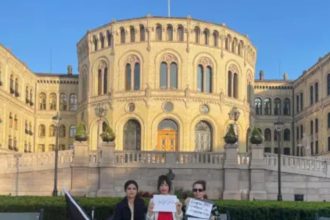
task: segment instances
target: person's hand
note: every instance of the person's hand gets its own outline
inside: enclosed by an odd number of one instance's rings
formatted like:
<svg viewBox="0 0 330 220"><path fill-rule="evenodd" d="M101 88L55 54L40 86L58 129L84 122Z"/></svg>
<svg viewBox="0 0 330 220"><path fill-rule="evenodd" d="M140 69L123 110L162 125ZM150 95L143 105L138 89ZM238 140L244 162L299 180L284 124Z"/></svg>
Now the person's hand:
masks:
<svg viewBox="0 0 330 220"><path fill-rule="evenodd" d="M155 204L151 201L148 206L148 212L150 215L153 214L154 205Z"/></svg>
<svg viewBox="0 0 330 220"><path fill-rule="evenodd" d="M186 199L184 203L186 204L184 205L188 205L191 198L189 197L187 198Z"/></svg>
<svg viewBox="0 0 330 220"><path fill-rule="evenodd" d="M182 211L182 203L181 202L177 202L176 205L176 211L177 215L181 215Z"/></svg>

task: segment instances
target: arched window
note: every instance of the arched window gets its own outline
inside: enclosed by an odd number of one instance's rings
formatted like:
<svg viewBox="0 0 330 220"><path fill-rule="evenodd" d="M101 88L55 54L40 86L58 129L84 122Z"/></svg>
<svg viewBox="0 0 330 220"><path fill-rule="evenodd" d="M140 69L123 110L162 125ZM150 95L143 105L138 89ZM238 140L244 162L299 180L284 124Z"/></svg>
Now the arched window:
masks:
<svg viewBox="0 0 330 220"><path fill-rule="evenodd" d="M70 94L70 98L69 107L70 111L76 111L77 109L77 95L75 94Z"/></svg>
<svg viewBox="0 0 330 220"><path fill-rule="evenodd" d="M156 29L156 39L157 41L161 41L162 39L162 26L159 24L157 24Z"/></svg>
<svg viewBox="0 0 330 220"><path fill-rule="evenodd" d="M271 142L271 130L268 128L267 127L264 131L264 135L266 143L267 142Z"/></svg>
<svg viewBox="0 0 330 220"><path fill-rule="evenodd" d="M125 68L125 88L127 91L132 90L140 90L141 78L141 74L140 61L138 57L134 55L132 55L128 57L127 62Z"/></svg>
<svg viewBox="0 0 330 220"><path fill-rule="evenodd" d="M228 73L228 96L231 97L232 97L232 73L230 70Z"/></svg>
<svg viewBox="0 0 330 220"><path fill-rule="evenodd" d="M28 86L26 86L25 93L25 101L27 105L29 102L29 90Z"/></svg>
<svg viewBox="0 0 330 220"><path fill-rule="evenodd" d="M255 101L255 109L256 115L262 115L262 102L261 98L256 98Z"/></svg>
<svg viewBox="0 0 330 220"><path fill-rule="evenodd" d="M270 98L266 98L265 100L264 98L264 115L271 115L272 108L271 107L271 100Z"/></svg>
<svg viewBox="0 0 330 220"><path fill-rule="evenodd" d="M274 115L281 115L281 100L279 98L275 98L274 103Z"/></svg>
<svg viewBox="0 0 330 220"><path fill-rule="evenodd" d="M196 146L195 147L195 151L200 152L208 152L212 151L212 139L213 141L212 133L212 129L210 125L206 122L205 121L201 121L196 125L195 130L195 142Z"/></svg>
<svg viewBox="0 0 330 220"><path fill-rule="evenodd" d="M30 106L33 106L33 90L31 87L30 92Z"/></svg>
<svg viewBox="0 0 330 220"><path fill-rule="evenodd" d="M62 93L60 95L60 111L66 111L67 109L67 99L66 94Z"/></svg>
<svg viewBox="0 0 330 220"><path fill-rule="evenodd" d="M313 95L314 91L313 85L311 85L310 88L310 105L313 105L314 101L314 93Z"/></svg>
<svg viewBox="0 0 330 220"><path fill-rule="evenodd" d="M330 93L330 72L327 76L327 94L329 97Z"/></svg>
<svg viewBox="0 0 330 220"><path fill-rule="evenodd" d="M135 42L135 28L132 26L130 26L130 42Z"/></svg>
<svg viewBox="0 0 330 220"><path fill-rule="evenodd" d="M175 121L174 121L170 119L163 119L158 126L157 148L156 150L165 151L177 151L178 149L178 127Z"/></svg>
<svg viewBox="0 0 330 220"><path fill-rule="evenodd" d="M39 130L39 137L45 137L46 129L44 124L40 124L39 127L38 132Z"/></svg>
<svg viewBox="0 0 330 220"><path fill-rule="evenodd" d="M121 44L124 44L126 41L126 35L125 30L122 26L120 29L120 40Z"/></svg>
<svg viewBox="0 0 330 220"><path fill-rule="evenodd" d="M167 28L167 40L169 41L173 41L173 26L172 25L168 25Z"/></svg>
<svg viewBox="0 0 330 220"><path fill-rule="evenodd" d="M40 93L39 96L39 110L46 110L46 94L44 93Z"/></svg>
<svg viewBox="0 0 330 220"><path fill-rule="evenodd" d="M284 115L290 115L291 114L290 111L291 113L290 106L290 99L289 98L285 98L284 103L283 111Z"/></svg>
<svg viewBox="0 0 330 220"><path fill-rule="evenodd" d="M209 45L209 30L207 29L205 29L203 33L204 37L204 43L205 45Z"/></svg>
<svg viewBox="0 0 330 220"><path fill-rule="evenodd" d="M236 73L234 73L233 82L233 96L234 98L238 98L238 74Z"/></svg>
<svg viewBox="0 0 330 220"><path fill-rule="evenodd" d="M274 131L274 141L277 141L279 136L280 139L280 135L275 129Z"/></svg>
<svg viewBox="0 0 330 220"><path fill-rule="evenodd" d="M18 122L17 115L15 115L14 120L14 127L16 131L18 128Z"/></svg>
<svg viewBox="0 0 330 220"><path fill-rule="evenodd" d="M112 33L109 31L107 31L107 41L108 47L112 47Z"/></svg>
<svg viewBox="0 0 330 220"><path fill-rule="evenodd" d="M50 110L56 110L57 97L55 93L51 93L49 97L50 97L49 100L50 104L49 102L50 108Z"/></svg>
<svg viewBox="0 0 330 220"><path fill-rule="evenodd" d="M240 41L238 45L238 55L241 56L243 55L242 51L244 47L244 45L243 41Z"/></svg>
<svg viewBox="0 0 330 220"><path fill-rule="evenodd" d="M93 41L94 51L97 51L98 49L98 40L96 36L93 36Z"/></svg>
<svg viewBox="0 0 330 220"><path fill-rule="evenodd" d="M140 124L137 120L131 119L125 124L123 134L124 132L124 136L123 145L124 150L141 150L141 128Z"/></svg>
<svg viewBox="0 0 330 220"><path fill-rule="evenodd" d="M17 77L15 80L15 96L18 97L19 97L19 81Z"/></svg>
<svg viewBox="0 0 330 220"><path fill-rule="evenodd" d="M199 64L197 67L197 91L202 92L211 93L212 91L212 64L210 60L211 59L205 58L207 57L203 57L199 60Z"/></svg>
<svg viewBox="0 0 330 220"><path fill-rule="evenodd" d="M10 93L13 94L15 92L14 87L14 80L13 75L10 75Z"/></svg>
<svg viewBox="0 0 330 220"><path fill-rule="evenodd" d="M219 42L218 44L219 40L219 33L216 31L214 31L213 34L213 45L214 47L218 47L218 46Z"/></svg>
<svg viewBox="0 0 330 220"><path fill-rule="evenodd" d="M65 137L66 135L66 129L65 125L60 125L59 130L59 137Z"/></svg>
<svg viewBox="0 0 330 220"><path fill-rule="evenodd" d="M177 89L178 87L178 70L177 61L176 57L170 54L165 54L162 59L162 61L160 67L160 88L163 89Z"/></svg>
<svg viewBox="0 0 330 220"><path fill-rule="evenodd" d="M144 25L140 25L140 41L143 42L145 41L145 29Z"/></svg>
<svg viewBox="0 0 330 220"><path fill-rule="evenodd" d="M56 129L55 125L50 125L49 130L49 137L54 137L56 133Z"/></svg>
<svg viewBox="0 0 330 220"><path fill-rule="evenodd" d="M9 128L12 128L13 126L13 118L12 113L9 113Z"/></svg>
<svg viewBox="0 0 330 220"><path fill-rule="evenodd" d="M100 33L100 37L101 49L103 49L104 48L105 38L103 34L104 33Z"/></svg>
<svg viewBox="0 0 330 220"><path fill-rule="evenodd" d="M184 29L182 25L179 25L178 28L177 32L178 34L178 41L182 42L183 40L184 42Z"/></svg>
<svg viewBox="0 0 330 220"><path fill-rule="evenodd" d="M99 65L97 70L98 76L97 87L98 95L102 95L107 93L108 89L108 85L107 87L108 81L108 69L107 64L103 61L101 61Z"/></svg>
<svg viewBox="0 0 330 220"><path fill-rule="evenodd" d="M231 50L232 48L232 53L237 53L237 40L235 37L232 42L232 47Z"/></svg>
<svg viewBox="0 0 330 220"><path fill-rule="evenodd" d="M230 51L230 48L231 36L229 35L228 34L225 40L225 49L228 51Z"/></svg>
<svg viewBox="0 0 330 220"><path fill-rule="evenodd" d="M199 27L195 27L194 31L195 35L195 43L197 43L197 45L200 41L200 28Z"/></svg>
<svg viewBox="0 0 330 220"><path fill-rule="evenodd" d="M284 131L284 138L283 136L284 140L285 141L290 141L291 137L290 139L290 129L286 128Z"/></svg>

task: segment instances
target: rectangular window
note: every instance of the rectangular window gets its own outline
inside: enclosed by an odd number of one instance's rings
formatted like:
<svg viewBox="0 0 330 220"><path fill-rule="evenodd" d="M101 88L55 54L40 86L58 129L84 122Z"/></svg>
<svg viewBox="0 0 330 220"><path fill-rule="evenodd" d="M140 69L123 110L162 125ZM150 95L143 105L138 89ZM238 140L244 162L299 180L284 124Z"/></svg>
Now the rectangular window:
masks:
<svg viewBox="0 0 330 220"><path fill-rule="evenodd" d="M313 124L313 120L311 120L310 123L310 134L313 135L313 129L314 125Z"/></svg>
<svg viewBox="0 0 330 220"><path fill-rule="evenodd" d="M303 137L303 125L300 125L300 139L304 138Z"/></svg>
<svg viewBox="0 0 330 220"><path fill-rule="evenodd" d="M315 144L315 154L318 154L319 150L318 149L318 141L316 141Z"/></svg>
<svg viewBox="0 0 330 220"><path fill-rule="evenodd" d="M303 97L303 93L300 93L300 111L302 111L304 107Z"/></svg>
<svg viewBox="0 0 330 220"><path fill-rule="evenodd" d="M330 151L330 137L328 137L328 151Z"/></svg>
<svg viewBox="0 0 330 220"><path fill-rule="evenodd" d="M328 113L327 121L328 123L327 122L328 126L328 130L330 127L330 113Z"/></svg>
<svg viewBox="0 0 330 220"><path fill-rule="evenodd" d="M315 83L315 102L318 102L318 83Z"/></svg>
<svg viewBox="0 0 330 220"><path fill-rule="evenodd" d="M313 95L314 97L313 93L314 89L313 86L310 86L310 105L314 104L313 103Z"/></svg>
<svg viewBox="0 0 330 220"><path fill-rule="evenodd" d="M296 139L298 142L299 138L299 127L296 127Z"/></svg>
<svg viewBox="0 0 330 220"><path fill-rule="evenodd" d="M300 108L299 99L299 95L297 95L296 98L296 112L299 113L299 106Z"/></svg>
<svg viewBox="0 0 330 220"><path fill-rule="evenodd" d="M318 133L318 126L319 128L318 123L318 119L315 119L315 133Z"/></svg>
<svg viewBox="0 0 330 220"><path fill-rule="evenodd" d="M311 155L314 155L314 143L312 141L310 144L311 151Z"/></svg>

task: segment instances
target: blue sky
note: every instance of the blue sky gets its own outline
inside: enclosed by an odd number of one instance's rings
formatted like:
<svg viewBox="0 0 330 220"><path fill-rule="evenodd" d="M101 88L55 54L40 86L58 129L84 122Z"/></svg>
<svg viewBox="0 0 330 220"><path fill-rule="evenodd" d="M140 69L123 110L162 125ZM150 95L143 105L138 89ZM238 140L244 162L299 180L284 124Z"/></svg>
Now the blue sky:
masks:
<svg viewBox="0 0 330 220"><path fill-rule="evenodd" d="M305 70L317 62L318 58L323 56L330 51L330 0L236 0L232 1L216 0L171 0L171 15L177 17L185 17L189 15L194 18L217 23L224 23L231 28L243 34L247 34L258 50L256 72L264 70L266 79L281 79L283 72L288 72L290 79L295 79ZM96 1L78 0L30 0L26 1L14 0L1 0L0 5L0 43L8 48L34 72L42 72L65 73L67 64L72 64L74 72L77 73L77 63L76 44L88 30L98 27L115 19L117 20L144 16L148 14L159 16L167 16L167 0L100 0Z"/></svg>

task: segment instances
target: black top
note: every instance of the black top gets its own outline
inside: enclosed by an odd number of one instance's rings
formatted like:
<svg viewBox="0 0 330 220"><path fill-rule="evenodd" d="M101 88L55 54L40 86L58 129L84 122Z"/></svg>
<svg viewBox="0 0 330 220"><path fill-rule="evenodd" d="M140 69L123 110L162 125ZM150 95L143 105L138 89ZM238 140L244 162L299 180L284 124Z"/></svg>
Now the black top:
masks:
<svg viewBox="0 0 330 220"><path fill-rule="evenodd" d="M125 197L122 201L117 204L116 207L114 215L112 219L113 220L131 220L131 211L129 207L127 197ZM138 197L137 197L134 202L134 220L145 220L145 216L147 209L147 208L144 203L144 200Z"/></svg>

